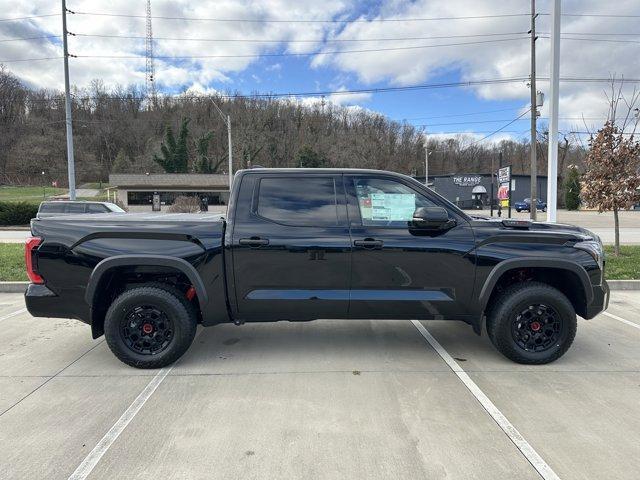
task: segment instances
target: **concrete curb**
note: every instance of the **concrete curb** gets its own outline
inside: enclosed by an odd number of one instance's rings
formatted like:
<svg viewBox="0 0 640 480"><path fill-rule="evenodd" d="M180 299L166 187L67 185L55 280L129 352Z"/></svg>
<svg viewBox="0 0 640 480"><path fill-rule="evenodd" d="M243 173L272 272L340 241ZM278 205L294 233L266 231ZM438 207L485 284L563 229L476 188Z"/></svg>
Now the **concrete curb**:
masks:
<svg viewBox="0 0 640 480"><path fill-rule="evenodd" d="M29 283L30 282L17 282L0 282L0 293L24 293Z"/></svg>
<svg viewBox="0 0 640 480"><path fill-rule="evenodd" d="M640 290L640 280L609 280L608 283L610 290L614 291L633 290Z"/></svg>
<svg viewBox="0 0 640 480"><path fill-rule="evenodd" d="M609 280L608 283L611 291L627 291L640 290L640 280ZM24 293L29 283L30 282L0 282L0 293Z"/></svg>

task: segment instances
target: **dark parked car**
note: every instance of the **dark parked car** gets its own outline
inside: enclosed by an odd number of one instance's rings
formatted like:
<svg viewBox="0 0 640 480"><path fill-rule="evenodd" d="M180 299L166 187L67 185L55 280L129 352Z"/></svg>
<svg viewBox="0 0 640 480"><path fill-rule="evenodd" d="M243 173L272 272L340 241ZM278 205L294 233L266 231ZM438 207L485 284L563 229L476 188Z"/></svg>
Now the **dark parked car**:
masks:
<svg viewBox="0 0 640 480"><path fill-rule="evenodd" d="M526 211L531 211L531 199L526 197L523 201L514 203L514 207L517 212ZM547 203L541 201L538 198L536 202L537 206L537 210L542 210L540 211L546 212L547 208Z"/></svg>
<svg viewBox="0 0 640 480"><path fill-rule="evenodd" d="M95 214L104 213L126 213L123 209L113 203L107 202L77 201L46 201L41 203L37 214L37 218L57 217L63 215Z"/></svg>
<svg viewBox="0 0 640 480"><path fill-rule="evenodd" d="M609 290L604 277L604 254L599 237L579 227L514 220L471 217L411 177L382 171L326 169L254 169L238 171L234 180L227 218L204 215L86 215L82 217L33 220L25 254L30 284L25 294L27 309L36 317L76 318L91 325L94 339L104 334L111 350L121 361L139 368L160 368L178 359L190 347L198 324L209 326L227 322L303 321L317 319L440 319L466 321L479 335L484 328L497 349L515 362L538 365L556 360L566 352L576 335L576 314L589 320L608 306Z"/></svg>

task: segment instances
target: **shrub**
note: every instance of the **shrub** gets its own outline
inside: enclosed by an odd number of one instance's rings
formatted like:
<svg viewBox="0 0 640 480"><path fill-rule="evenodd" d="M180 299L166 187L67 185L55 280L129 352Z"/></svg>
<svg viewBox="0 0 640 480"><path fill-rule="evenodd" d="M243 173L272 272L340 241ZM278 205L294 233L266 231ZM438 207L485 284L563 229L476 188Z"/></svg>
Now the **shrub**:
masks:
<svg viewBox="0 0 640 480"><path fill-rule="evenodd" d="M31 219L36 217L38 210L38 205L25 202L0 202L0 225L28 225Z"/></svg>
<svg viewBox="0 0 640 480"><path fill-rule="evenodd" d="M170 206L168 211L171 213L196 213L200 211L200 202L198 198L194 196L180 196L175 199L174 203Z"/></svg>

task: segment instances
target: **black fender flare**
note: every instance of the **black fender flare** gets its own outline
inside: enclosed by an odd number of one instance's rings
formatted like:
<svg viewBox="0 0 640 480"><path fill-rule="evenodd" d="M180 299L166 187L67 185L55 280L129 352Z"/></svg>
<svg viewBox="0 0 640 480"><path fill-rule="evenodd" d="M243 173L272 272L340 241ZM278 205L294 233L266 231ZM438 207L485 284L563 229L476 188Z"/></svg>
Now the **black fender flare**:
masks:
<svg viewBox="0 0 640 480"><path fill-rule="evenodd" d="M203 281L200 275L193 265L181 258L167 256L155 255L135 254L137 255L120 255L107 258L99 262L95 267L90 276L85 293L85 301L92 307L97 293L97 289L103 276L111 269L124 266L158 266L174 268L186 275L196 291L201 311L204 312L209 300L207 292Z"/></svg>
<svg viewBox="0 0 640 480"><path fill-rule="evenodd" d="M505 273L510 270L521 268L549 268L567 270L577 275L583 287L586 302L587 306L593 302L593 291L589 276L584 268L580 265L572 261L561 259L533 258L521 258L505 260L497 264L488 275L480 292L479 297L480 311L484 312L492 292L500 277Z"/></svg>

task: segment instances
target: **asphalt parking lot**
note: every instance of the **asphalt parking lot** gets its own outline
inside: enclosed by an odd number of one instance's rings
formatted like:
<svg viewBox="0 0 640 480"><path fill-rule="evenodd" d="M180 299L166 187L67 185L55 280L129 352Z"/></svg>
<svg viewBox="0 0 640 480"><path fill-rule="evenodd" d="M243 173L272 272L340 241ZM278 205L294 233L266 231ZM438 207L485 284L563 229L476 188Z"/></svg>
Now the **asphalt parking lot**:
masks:
<svg viewBox="0 0 640 480"><path fill-rule="evenodd" d="M189 352L172 369L141 371L124 366L113 357L102 339L90 339L89 327L72 320L33 318L25 312L21 294L0 294L0 479L50 478L118 478L243 479L306 478L465 478L502 479L554 478L639 478L640 468L640 292L613 292L609 311L590 321L580 320L575 344L559 362L539 367L516 365L497 354L485 336L477 337L468 326L452 322L366 321L330 321L220 326L201 330Z"/></svg>

